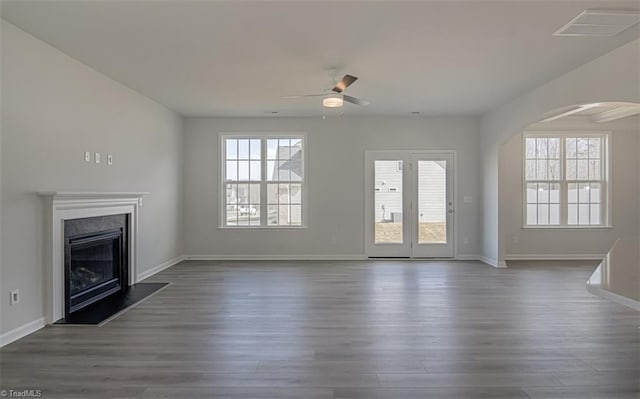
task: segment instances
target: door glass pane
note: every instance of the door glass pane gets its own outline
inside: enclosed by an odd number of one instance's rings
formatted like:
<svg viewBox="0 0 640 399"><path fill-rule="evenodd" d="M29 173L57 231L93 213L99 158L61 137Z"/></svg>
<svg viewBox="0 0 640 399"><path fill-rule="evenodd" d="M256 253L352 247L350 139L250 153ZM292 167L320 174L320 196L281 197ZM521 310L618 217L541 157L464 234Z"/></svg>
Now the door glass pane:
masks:
<svg viewBox="0 0 640 399"><path fill-rule="evenodd" d="M436 243L441 244L447 242L446 225L447 206L446 189L447 184L446 179L446 172L447 164L445 160L434 161L420 160L418 166L418 244L427 244Z"/></svg>
<svg viewBox="0 0 640 399"><path fill-rule="evenodd" d="M399 160L376 160L374 163L374 198L375 244L403 243L403 223L402 219L403 195L402 179L403 175L403 161Z"/></svg>

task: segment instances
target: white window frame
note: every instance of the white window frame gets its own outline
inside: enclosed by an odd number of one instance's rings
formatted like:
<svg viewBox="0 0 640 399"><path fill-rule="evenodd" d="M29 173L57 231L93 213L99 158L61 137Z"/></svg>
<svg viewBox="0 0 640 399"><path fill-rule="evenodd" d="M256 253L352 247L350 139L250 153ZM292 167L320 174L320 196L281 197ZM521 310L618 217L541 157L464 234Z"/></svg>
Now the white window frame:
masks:
<svg viewBox="0 0 640 399"><path fill-rule="evenodd" d="M218 228L226 230L234 229L243 230L296 230L308 228L308 184L307 161L307 151L308 141L306 132L219 132L218 148L219 161L219 193L218 200L219 204L218 211ZM260 184L260 225L226 225L227 218L226 213L226 148L225 139L250 139L261 140L261 181L233 181L239 184ZM295 138L302 140L302 163L303 175L300 181L267 180L267 153L266 148L267 139ZM302 197L301 225L268 225L267 215L268 209L267 184L286 183L302 184Z"/></svg>
<svg viewBox="0 0 640 399"><path fill-rule="evenodd" d="M522 137L522 159L521 163L522 171L521 181L522 185L522 229L529 229L608 229L612 228L611 223L611 203L610 199L611 185L610 173L611 153L611 131L524 131ZM586 137L602 137L601 154L601 178L599 182L601 186L601 211L600 224L588 224L578 225L568 224L568 183L588 183L594 181L568 181L566 177L566 138L584 138ZM526 138L560 138L560 180L537 181L560 184L560 224L556 225L532 224L527 224L527 185L530 181L526 179Z"/></svg>

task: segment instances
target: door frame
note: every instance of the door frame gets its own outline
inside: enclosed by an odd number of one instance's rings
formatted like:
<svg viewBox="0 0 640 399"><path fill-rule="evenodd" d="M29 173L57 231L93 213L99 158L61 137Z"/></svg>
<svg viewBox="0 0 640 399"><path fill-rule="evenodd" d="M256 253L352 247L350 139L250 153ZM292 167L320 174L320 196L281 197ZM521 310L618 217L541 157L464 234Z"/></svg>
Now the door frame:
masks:
<svg viewBox="0 0 640 399"><path fill-rule="evenodd" d="M365 181L364 190L365 244L364 253L367 258L396 258L419 259L456 259L458 254L457 232L458 228L457 196L457 150L365 150L364 163ZM379 244L381 249L385 246L395 246L398 250L394 252L376 251L374 243L375 235L375 223L371 216L373 212L374 193L372 189L374 185L374 168L370 165L375 159L403 160L404 164L409 165L413 168L418 166L412 165L414 156L434 156L438 154L446 154L452 157L453 163L453 170L451 174L452 184L451 200L454 210L452 223L453 231L451 235L453 242L453 257L415 257L411 247L414 236L414 230L417 226L413 217L417 212L417 204L413 204L414 198L418 198L413 175L418 172L413 170L409 173L403 173L403 209L409 209L408 213L403 210L403 244ZM407 186L409 190L409 195L405 195Z"/></svg>

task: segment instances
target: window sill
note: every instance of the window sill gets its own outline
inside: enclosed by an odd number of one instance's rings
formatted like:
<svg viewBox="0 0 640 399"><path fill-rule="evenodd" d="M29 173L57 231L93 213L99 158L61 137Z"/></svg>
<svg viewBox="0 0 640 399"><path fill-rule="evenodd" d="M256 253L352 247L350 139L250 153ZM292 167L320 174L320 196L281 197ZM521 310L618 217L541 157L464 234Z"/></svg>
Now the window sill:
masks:
<svg viewBox="0 0 640 399"><path fill-rule="evenodd" d="M255 227L249 226L244 227L240 226L218 226L218 230L222 230L245 231L266 231L289 230L293 231L298 230L303 230L308 229L308 226L272 226L274 227L258 226Z"/></svg>
<svg viewBox="0 0 640 399"><path fill-rule="evenodd" d="M609 230L613 229L613 226L522 226L521 229L524 230L546 230L569 231L573 231L594 230Z"/></svg>

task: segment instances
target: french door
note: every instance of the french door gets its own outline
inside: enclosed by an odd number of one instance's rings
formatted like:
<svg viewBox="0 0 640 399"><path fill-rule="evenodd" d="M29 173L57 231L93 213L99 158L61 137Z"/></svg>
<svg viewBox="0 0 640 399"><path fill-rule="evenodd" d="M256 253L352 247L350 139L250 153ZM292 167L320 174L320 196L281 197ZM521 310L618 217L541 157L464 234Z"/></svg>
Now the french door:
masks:
<svg viewBox="0 0 640 399"><path fill-rule="evenodd" d="M367 151L365 155L365 199L366 253L368 257L429 257L446 258L454 256L454 212L453 183L455 152L375 151Z"/></svg>

